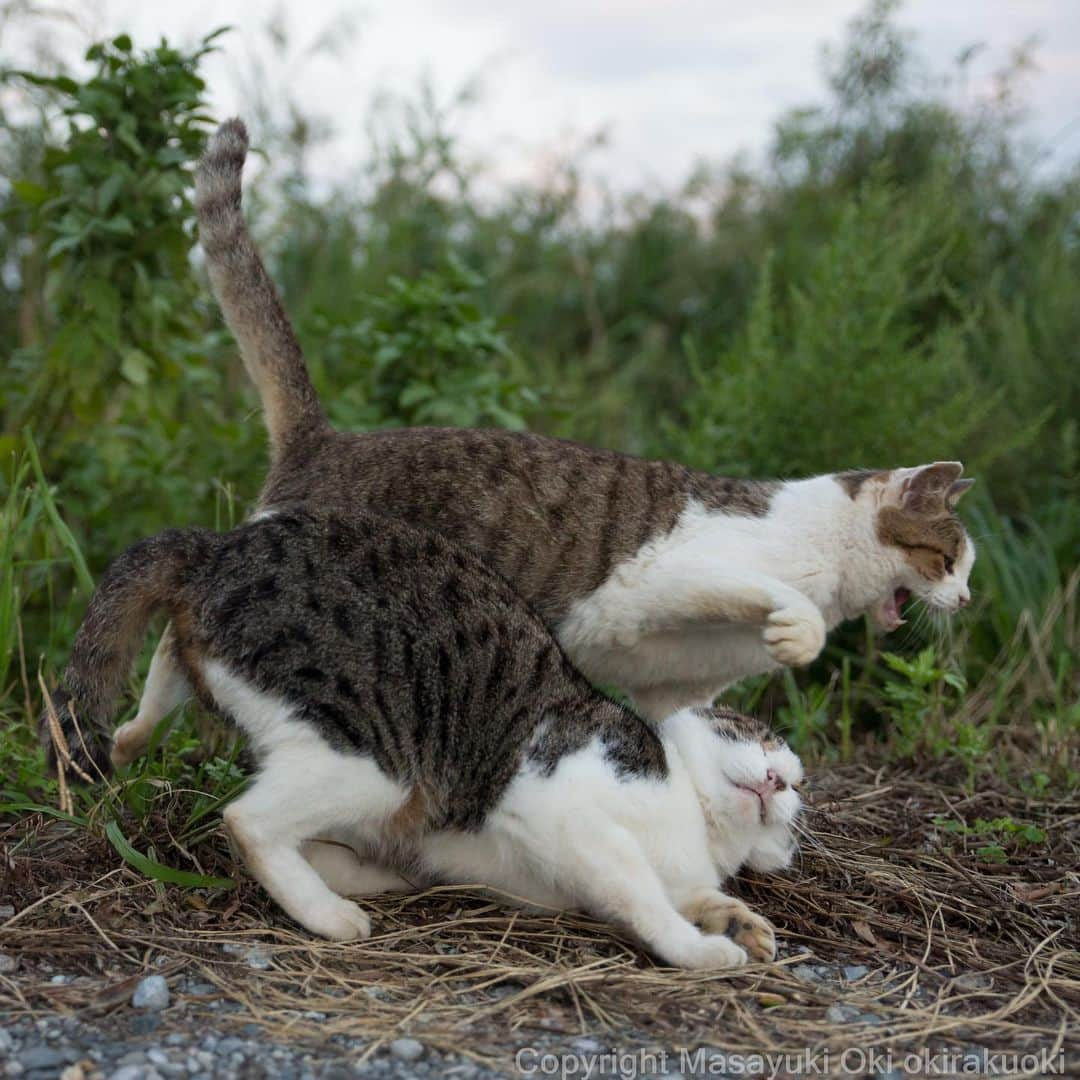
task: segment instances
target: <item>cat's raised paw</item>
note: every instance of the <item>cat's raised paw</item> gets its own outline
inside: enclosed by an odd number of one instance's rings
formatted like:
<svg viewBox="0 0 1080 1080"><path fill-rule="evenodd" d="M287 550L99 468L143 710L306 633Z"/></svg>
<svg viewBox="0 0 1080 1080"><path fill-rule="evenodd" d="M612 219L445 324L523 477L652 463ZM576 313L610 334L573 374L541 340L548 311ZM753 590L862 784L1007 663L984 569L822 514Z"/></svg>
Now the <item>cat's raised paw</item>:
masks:
<svg viewBox="0 0 1080 1080"><path fill-rule="evenodd" d="M767 650L774 660L786 666L802 666L810 663L819 655L824 646L827 632L824 620L815 607L808 603L804 606L781 608L768 615L762 637Z"/></svg>
<svg viewBox="0 0 1080 1080"><path fill-rule="evenodd" d="M335 904L327 904L324 909L311 913L304 921L308 929L322 937L341 942L367 939L371 933L371 923L369 917L357 903L340 898Z"/></svg>

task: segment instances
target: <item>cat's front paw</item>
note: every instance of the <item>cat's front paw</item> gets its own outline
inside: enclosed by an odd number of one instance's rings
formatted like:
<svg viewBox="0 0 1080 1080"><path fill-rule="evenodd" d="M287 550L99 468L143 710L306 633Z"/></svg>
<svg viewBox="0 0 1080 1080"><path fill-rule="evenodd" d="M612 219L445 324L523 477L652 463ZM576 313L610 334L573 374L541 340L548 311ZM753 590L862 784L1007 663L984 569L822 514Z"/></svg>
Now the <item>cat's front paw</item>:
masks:
<svg viewBox="0 0 1080 1080"><path fill-rule="evenodd" d="M727 935L736 943L744 949L751 959L762 962L772 961L776 954L775 931L769 921L757 914L740 901L730 897L720 895L695 905L693 910L687 913L706 935Z"/></svg>
<svg viewBox="0 0 1080 1080"><path fill-rule="evenodd" d="M703 934L697 947L689 953L683 966L697 970L720 970L744 966L748 961L747 951L728 937L723 935Z"/></svg>
<svg viewBox="0 0 1080 1080"><path fill-rule="evenodd" d="M371 924L369 916L356 903L343 899L337 899L335 903L328 903L317 910L310 912L304 920L305 927L312 932L328 939L342 942L368 939L371 933Z"/></svg>
<svg viewBox="0 0 1080 1080"><path fill-rule="evenodd" d="M765 646L771 657L784 666L803 666L813 661L820 653L824 646L827 632L824 620L817 608L809 603L775 610L768 616L762 636Z"/></svg>

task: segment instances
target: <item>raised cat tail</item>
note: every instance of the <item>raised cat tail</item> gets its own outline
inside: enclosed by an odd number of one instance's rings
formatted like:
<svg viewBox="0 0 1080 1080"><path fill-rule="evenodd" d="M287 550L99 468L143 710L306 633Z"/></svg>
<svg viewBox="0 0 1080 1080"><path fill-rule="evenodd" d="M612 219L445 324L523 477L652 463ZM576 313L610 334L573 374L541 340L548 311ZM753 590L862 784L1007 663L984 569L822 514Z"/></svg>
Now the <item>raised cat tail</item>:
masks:
<svg viewBox="0 0 1080 1080"><path fill-rule="evenodd" d="M243 122L236 118L225 121L211 137L195 173L195 199L200 241L205 252L212 286L228 325L237 340L246 369L259 391L270 439L272 465L307 435L326 427L327 420L310 379L301 347L248 231L242 213L241 175L248 148L248 136Z"/></svg>
<svg viewBox="0 0 1080 1080"><path fill-rule="evenodd" d="M59 686L51 695L52 707L66 751L59 748L48 701L44 705L38 727L50 768L56 769L58 755L76 779L97 780L111 770L109 752L112 741L111 721L123 685L145 635L150 618L159 608L170 607L180 592L180 579L185 568L206 555L213 534L200 529L169 530L132 545L110 564L95 591L76 636L72 654Z"/></svg>

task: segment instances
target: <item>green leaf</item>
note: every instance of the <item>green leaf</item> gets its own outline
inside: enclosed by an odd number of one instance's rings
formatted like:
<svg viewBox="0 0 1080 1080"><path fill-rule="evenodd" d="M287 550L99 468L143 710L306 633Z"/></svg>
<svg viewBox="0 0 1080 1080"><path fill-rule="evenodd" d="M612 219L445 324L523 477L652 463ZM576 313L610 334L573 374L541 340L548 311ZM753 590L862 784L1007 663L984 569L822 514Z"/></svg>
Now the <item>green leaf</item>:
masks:
<svg viewBox="0 0 1080 1080"><path fill-rule="evenodd" d="M189 888L211 888L230 889L235 888L235 883L232 879L211 877L172 868L147 857L135 849L124 835L118 822L110 821L106 828L106 834L111 844L124 861L148 877L163 882Z"/></svg>
<svg viewBox="0 0 1080 1080"><path fill-rule="evenodd" d="M139 386L145 386L148 382L152 364L150 359L143 351L136 349L131 349L126 351L120 367L121 375L134 385Z"/></svg>
<svg viewBox="0 0 1080 1080"><path fill-rule="evenodd" d="M118 194L125 184L125 174L119 170L111 173L98 190L97 203L98 212L103 214L107 212Z"/></svg>
<svg viewBox="0 0 1080 1080"><path fill-rule="evenodd" d="M16 196L26 203L31 206L37 206L44 202L51 195L47 188L29 181L17 180L12 183L12 188Z"/></svg>
<svg viewBox="0 0 1080 1080"><path fill-rule="evenodd" d="M52 807L27 801L25 802L16 802L0 803L0 814L9 813L39 813L78 825L86 825L85 819L68 814Z"/></svg>

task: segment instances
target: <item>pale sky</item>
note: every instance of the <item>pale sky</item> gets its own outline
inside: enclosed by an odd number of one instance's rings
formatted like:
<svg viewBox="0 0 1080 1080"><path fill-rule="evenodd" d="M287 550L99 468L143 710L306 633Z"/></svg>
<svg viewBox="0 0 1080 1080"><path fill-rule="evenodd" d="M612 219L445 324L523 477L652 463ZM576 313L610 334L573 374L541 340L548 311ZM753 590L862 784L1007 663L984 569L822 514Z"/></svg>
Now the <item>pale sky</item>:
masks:
<svg viewBox="0 0 1080 1080"><path fill-rule="evenodd" d="M602 128L610 144L593 159L593 168L620 187L667 186L685 178L697 158L723 161L739 151L760 155L767 144L774 120L789 108L824 100L821 47L842 42L847 21L865 7L862 0L379 0L351 4L336 0L286 0L276 6L251 0L101 0L81 3L79 31L70 31L74 54L77 34L128 31L143 45L162 35L188 42L225 23L235 27L204 67L218 116L245 112L242 89L256 57L270 57L266 26L275 11L283 13L292 43L287 64L270 61L270 69L303 111L328 120L335 137L314 164L326 177L363 159L366 106L378 92L414 90L424 72L443 96L482 72L484 93L462 128L469 146L495 163L497 177L539 176L553 153ZM1029 110L1025 130L1055 168L1080 160L1080 0L907 0L898 22L913 32L933 71L939 72L967 45L984 45L956 99L975 103L991 92L993 75L1024 40L1035 38L1037 67L1027 82ZM327 30L337 55L307 51Z"/></svg>

